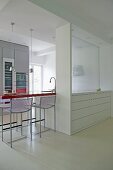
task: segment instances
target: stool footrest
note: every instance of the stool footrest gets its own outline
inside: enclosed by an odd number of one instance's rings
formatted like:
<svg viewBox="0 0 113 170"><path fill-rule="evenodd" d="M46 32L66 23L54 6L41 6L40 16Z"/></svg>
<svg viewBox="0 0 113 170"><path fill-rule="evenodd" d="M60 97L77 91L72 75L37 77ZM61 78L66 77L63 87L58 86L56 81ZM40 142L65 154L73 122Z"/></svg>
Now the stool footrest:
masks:
<svg viewBox="0 0 113 170"><path fill-rule="evenodd" d="M3 126L10 125L10 123L4 123ZM18 122L14 121L16 122L12 122L12 124L16 124ZM0 126L2 126L1 123Z"/></svg>
<svg viewBox="0 0 113 170"><path fill-rule="evenodd" d="M30 121L30 117L29 119L25 119L21 121L23 122L28 121ZM32 118L32 120L36 119L37 118Z"/></svg>
<svg viewBox="0 0 113 170"><path fill-rule="evenodd" d="M41 122L39 121L44 121L46 119L40 119L42 120L37 120L31 123Z"/></svg>
<svg viewBox="0 0 113 170"><path fill-rule="evenodd" d="M23 125L15 125L17 126L12 126L11 128L22 127L21 126ZM10 127L7 127L8 128L3 128L3 130L7 130L10 129Z"/></svg>

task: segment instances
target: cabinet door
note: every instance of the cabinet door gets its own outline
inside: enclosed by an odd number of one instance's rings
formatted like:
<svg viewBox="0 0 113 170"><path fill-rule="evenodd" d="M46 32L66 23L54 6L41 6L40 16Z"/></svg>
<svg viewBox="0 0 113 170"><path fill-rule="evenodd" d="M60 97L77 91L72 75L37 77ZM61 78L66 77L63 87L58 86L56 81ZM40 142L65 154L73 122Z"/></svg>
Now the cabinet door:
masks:
<svg viewBox="0 0 113 170"><path fill-rule="evenodd" d="M0 47L0 91L1 95L3 91L3 67L2 54L2 47Z"/></svg>
<svg viewBox="0 0 113 170"><path fill-rule="evenodd" d="M14 48L9 48L11 47L7 48L9 47L3 47L3 58L7 58L14 59Z"/></svg>
<svg viewBox="0 0 113 170"><path fill-rule="evenodd" d="M26 81L26 73L16 73L16 92L19 93L26 93L27 92L26 88L27 90Z"/></svg>
<svg viewBox="0 0 113 170"><path fill-rule="evenodd" d="M8 92L12 92L14 89L14 80L15 82L14 77L14 71L12 71L12 67L14 67L14 59L4 58L3 59L3 90Z"/></svg>
<svg viewBox="0 0 113 170"><path fill-rule="evenodd" d="M15 68L16 72L29 73L29 51L25 50L25 51L22 49L23 50L19 49L15 49Z"/></svg>

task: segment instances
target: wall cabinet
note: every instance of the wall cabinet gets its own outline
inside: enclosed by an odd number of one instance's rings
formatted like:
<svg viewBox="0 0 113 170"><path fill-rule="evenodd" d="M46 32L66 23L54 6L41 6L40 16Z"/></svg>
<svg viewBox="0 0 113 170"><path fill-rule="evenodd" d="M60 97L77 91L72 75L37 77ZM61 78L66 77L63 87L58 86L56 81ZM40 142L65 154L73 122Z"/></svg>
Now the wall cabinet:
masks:
<svg viewBox="0 0 113 170"><path fill-rule="evenodd" d="M14 48L8 47L3 47L3 58L15 59L14 58Z"/></svg>
<svg viewBox="0 0 113 170"><path fill-rule="evenodd" d="M28 92L29 82L28 78L29 72L29 47L18 44L16 44L9 42L4 41L0 41L0 81L0 92L2 93L3 91L14 92L18 91L17 88L20 89L19 83L20 85L21 83L22 82L17 82L16 77L17 76L18 78L18 73L22 75L24 75L25 78L24 87L20 86L23 88L24 88L24 92ZM15 68L12 70L10 70L11 67ZM21 92L23 92L22 88L20 91Z"/></svg>
<svg viewBox="0 0 113 170"><path fill-rule="evenodd" d="M24 49L15 49L15 68L16 72L28 73L29 71L29 51L23 48Z"/></svg>
<svg viewBox="0 0 113 170"><path fill-rule="evenodd" d="M24 73L16 72L16 93L24 93L28 92L28 88L27 90L28 86L28 77L26 73Z"/></svg>
<svg viewBox="0 0 113 170"><path fill-rule="evenodd" d="M2 51L2 47L0 47L0 91L1 95L3 91L3 64Z"/></svg>

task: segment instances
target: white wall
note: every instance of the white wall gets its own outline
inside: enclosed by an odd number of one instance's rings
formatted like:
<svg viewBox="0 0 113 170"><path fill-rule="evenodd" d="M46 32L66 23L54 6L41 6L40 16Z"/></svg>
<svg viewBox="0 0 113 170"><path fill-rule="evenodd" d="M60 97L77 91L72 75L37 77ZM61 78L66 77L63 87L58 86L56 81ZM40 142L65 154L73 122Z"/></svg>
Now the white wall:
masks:
<svg viewBox="0 0 113 170"><path fill-rule="evenodd" d="M109 90L113 91L113 45L108 45L110 46L104 46L100 48L100 86L102 90ZM113 118L113 93L112 91L111 102L111 115Z"/></svg>
<svg viewBox="0 0 113 170"><path fill-rule="evenodd" d="M34 53L33 52L32 60L30 60L30 63L38 64L43 66L43 90L47 90L55 88L54 87L54 80L52 80L51 84L50 82L50 78L52 77L56 77L56 51L50 51L50 52L46 54L44 52L44 56L42 53L39 57L37 54L37 53ZM54 127L54 123L53 108L50 109L52 110L48 109L50 110L46 110L46 126L52 128ZM38 55L39 53L38 51Z"/></svg>
<svg viewBox="0 0 113 170"><path fill-rule="evenodd" d="M41 65L44 65L46 63L45 56L37 56L35 53L32 57L32 59L30 59L30 64L33 63Z"/></svg>
<svg viewBox="0 0 113 170"><path fill-rule="evenodd" d="M88 89L86 90L91 90L99 88L99 76L100 78L100 86L101 90L109 90L113 91L113 45L109 45L111 44L105 46L105 45L100 47L99 50L99 61L97 58L97 52L93 49L89 49L83 48L85 49L79 49L75 48L73 51L73 64L76 64L83 65L85 70L84 71L86 75L82 76L74 77L73 80L73 91L81 90L82 88L82 91ZM113 93L111 96L111 116L113 116Z"/></svg>
<svg viewBox="0 0 113 170"><path fill-rule="evenodd" d="M55 89L53 88L55 88L55 84L53 79L51 83L50 84L50 79L51 77L55 77L56 79L56 54L54 53L46 56L45 55L45 60L46 60L44 65L43 66L43 90Z"/></svg>
<svg viewBox="0 0 113 170"><path fill-rule="evenodd" d="M3 56L2 51L2 47L0 47L0 92L2 95L3 91L3 57L2 54Z"/></svg>
<svg viewBox="0 0 113 170"><path fill-rule="evenodd" d="M113 71L113 46L109 45L110 46L104 46L100 48L100 81L101 89L104 90L113 90L113 73L112 75Z"/></svg>
<svg viewBox="0 0 113 170"><path fill-rule="evenodd" d="M72 66L73 68L77 66L77 65L81 65L83 69L83 75L77 76L73 76L73 69L72 72L72 92L83 91L91 91L95 90L99 88L99 67L98 56L99 50L95 45L93 48L93 46L78 48L75 47L77 46L73 46L72 61Z"/></svg>
<svg viewBox="0 0 113 170"><path fill-rule="evenodd" d="M53 89L55 85L53 80L50 84L50 78L52 77L56 77L56 53L55 51L53 52L39 56L37 56L37 53L34 53L32 57L32 60L30 60L30 63L38 64L43 66L43 90L48 90Z"/></svg>

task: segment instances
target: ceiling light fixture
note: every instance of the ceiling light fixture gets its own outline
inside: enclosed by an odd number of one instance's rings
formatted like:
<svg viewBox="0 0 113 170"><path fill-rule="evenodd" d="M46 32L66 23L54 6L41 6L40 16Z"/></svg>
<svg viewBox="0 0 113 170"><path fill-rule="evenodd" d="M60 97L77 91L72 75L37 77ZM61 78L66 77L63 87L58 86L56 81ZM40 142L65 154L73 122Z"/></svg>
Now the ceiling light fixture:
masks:
<svg viewBox="0 0 113 170"><path fill-rule="evenodd" d="M33 31L34 31L31 27L30 31L31 37L31 54L30 52L31 61L32 63L32 41ZM33 68L30 68L30 73L33 73Z"/></svg>
<svg viewBox="0 0 113 170"><path fill-rule="evenodd" d="M13 34L14 28L15 23L13 22L11 22L11 30ZM11 71L12 71L16 72L14 66L12 66L8 69Z"/></svg>

